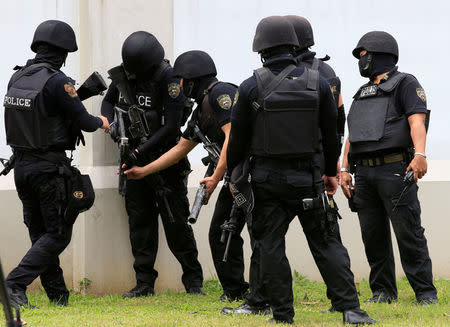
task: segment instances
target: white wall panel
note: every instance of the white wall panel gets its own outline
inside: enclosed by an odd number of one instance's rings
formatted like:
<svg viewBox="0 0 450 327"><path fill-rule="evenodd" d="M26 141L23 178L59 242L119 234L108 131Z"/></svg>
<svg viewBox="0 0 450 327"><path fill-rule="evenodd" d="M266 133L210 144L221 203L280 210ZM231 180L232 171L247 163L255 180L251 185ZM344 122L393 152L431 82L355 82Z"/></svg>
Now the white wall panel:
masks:
<svg viewBox="0 0 450 327"><path fill-rule="evenodd" d="M216 63L220 80L239 83L252 74L252 70L260 66L260 59L251 50L254 31L259 20L265 16L295 14L307 17L313 25L316 44L312 49L322 56L329 54L332 59L330 63L342 80L344 101L347 111L350 107L352 95L365 80L359 76L357 61L350 53L364 33L373 30L384 30L392 34L397 39L400 49L399 70L414 74L425 89L432 114L427 151L432 159L450 159L448 126L450 122L450 112L448 102L448 85L445 81L450 74L450 65L446 64L450 56L450 20L448 20L449 2L434 0L429 1L409 0L393 1L385 0L371 1L299 0L230 0L226 1L210 0L174 0L174 40L175 56L191 49L200 49L209 52ZM199 154L193 160L198 161Z"/></svg>

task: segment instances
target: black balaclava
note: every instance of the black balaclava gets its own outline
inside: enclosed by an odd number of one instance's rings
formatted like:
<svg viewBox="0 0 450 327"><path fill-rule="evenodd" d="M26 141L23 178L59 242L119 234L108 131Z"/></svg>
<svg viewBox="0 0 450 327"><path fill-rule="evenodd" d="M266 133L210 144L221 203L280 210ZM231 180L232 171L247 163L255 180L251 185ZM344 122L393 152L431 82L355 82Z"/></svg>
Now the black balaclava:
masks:
<svg viewBox="0 0 450 327"><path fill-rule="evenodd" d="M395 66L396 62L396 58L394 55L385 53L377 53L367 52L364 56L360 57L358 64L361 76L370 78L370 80L374 80L378 75L391 71Z"/></svg>
<svg viewBox="0 0 450 327"><path fill-rule="evenodd" d="M65 62L68 54L67 50L49 45L50 44L41 43L37 48L36 55L33 61L34 64L39 63L48 63L54 68L59 70Z"/></svg>
<svg viewBox="0 0 450 327"><path fill-rule="evenodd" d="M183 94L187 97L195 99L197 103L201 102L204 95L204 91L214 82L217 81L217 77L210 75L204 76L194 79L183 79Z"/></svg>
<svg viewBox="0 0 450 327"><path fill-rule="evenodd" d="M271 47L273 48L266 49L260 52L261 57L261 61L263 64L267 61L273 58L278 56L289 55L293 56L296 49L292 46L284 45L280 45L282 46Z"/></svg>
<svg viewBox="0 0 450 327"><path fill-rule="evenodd" d="M316 53L317 52L313 52L308 48L303 48L301 49L296 49L295 53L294 51L294 56L301 61L306 61L310 59L315 57Z"/></svg>

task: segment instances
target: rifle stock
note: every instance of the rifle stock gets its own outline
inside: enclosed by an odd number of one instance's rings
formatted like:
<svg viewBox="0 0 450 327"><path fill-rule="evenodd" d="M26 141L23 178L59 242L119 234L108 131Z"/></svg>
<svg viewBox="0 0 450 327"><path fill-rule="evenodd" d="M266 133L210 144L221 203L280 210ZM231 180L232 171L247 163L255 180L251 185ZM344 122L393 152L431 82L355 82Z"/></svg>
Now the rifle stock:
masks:
<svg viewBox="0 0 450 327"><path fill-rule="evenodd" d="M102 76L96 71L94 71L79 88L78 87L77 93L81 101L83 101L93 96L98 95L102 95L103 93L107 88L107 86Z"/></svg>

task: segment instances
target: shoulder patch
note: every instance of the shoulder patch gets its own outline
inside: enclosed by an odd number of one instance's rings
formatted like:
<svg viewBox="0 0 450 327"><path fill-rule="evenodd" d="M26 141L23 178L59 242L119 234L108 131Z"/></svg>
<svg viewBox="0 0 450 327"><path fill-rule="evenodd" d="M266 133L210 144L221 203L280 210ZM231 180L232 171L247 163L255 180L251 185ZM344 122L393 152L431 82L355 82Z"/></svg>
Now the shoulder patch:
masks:
<svg viewBox="0 0 450 327"><path fill-rule="evenodd" d="M170 83L168 87L168 93L170 97L174 99L178 97L179 96L181 91L180 90L180 84L176 83Z"/></svg>
<svg viewBox="0 0 450 327"><path fill-rule="evenodd" d="M65 84L64 83L64 88L66 92L67 92L69 96L73 98L78 97L78 95L74 86L73 83L69 82Z"/></svg>
<svg viewBox="0 0 450 327"><path fill-rule="evenodd" d="M229 110L230 109L232 105L232 101L230 96L227 94L221 94L217 99L218 103L221 108L225 110Z"/></svg>
<svg viewBox="0 0 450 327"><path fill-rule="evenodd" d="M239 97L239 91L237 90L234 97L233 106L236 105L237 102Z"/></svg>
<svg viewBox="0 0 450 327"><path fill-rule="evenodd" d="M424 90L422 89L424 88L416 88L416 92L419 98L424 102L426 102L426 95Z"/></svg>

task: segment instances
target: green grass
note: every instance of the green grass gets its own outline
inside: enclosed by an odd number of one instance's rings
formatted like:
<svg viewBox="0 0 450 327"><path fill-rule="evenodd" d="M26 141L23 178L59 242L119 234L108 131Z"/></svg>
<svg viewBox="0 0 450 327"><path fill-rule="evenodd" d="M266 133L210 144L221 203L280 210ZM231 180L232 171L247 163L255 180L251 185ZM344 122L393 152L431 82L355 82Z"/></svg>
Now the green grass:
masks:
<svg viewBox="0 0 450 327"><path fill-rule="evenodd" d="M28 309L22 311L22 318L28 322L28 326L109 326L194 326L198 327L211 326L273 326L266 323L269 317L261 316L250 316L242 317L221 315L220 311L223 306L237 306L236 302L224 304L217 300L221 294L221 288L216 280L206 281L204 287L207 297L202 297L169 291L157 294L152 297L125 300L117 295L98 297L75 294L71 295L69 306L62 308L51 305L44 294L40 293L29 294L30 303L40 306L32 311ZM365 304L361 305L372 317L380 322L379 326L450 326L450 280L437 280L435 284L438 289L440 301L438 305L428 306L421 306L417 305L411 288L406 279L398 280L399 294L399 300L392 304ZM316 282L312 282L298 274L294 280L295 310L295 321L298 326L342 326L342 313L321 314L320 310L327 309L330 305L325 294L325 284ZM357 285L361 301L371 295L368 283L364 281ZM2 321L4 316L0 314Z"/></svg>

